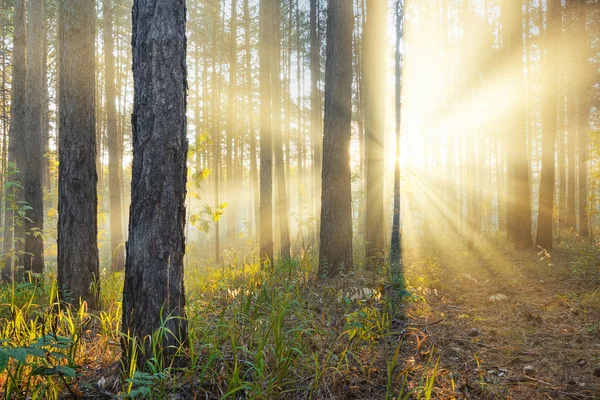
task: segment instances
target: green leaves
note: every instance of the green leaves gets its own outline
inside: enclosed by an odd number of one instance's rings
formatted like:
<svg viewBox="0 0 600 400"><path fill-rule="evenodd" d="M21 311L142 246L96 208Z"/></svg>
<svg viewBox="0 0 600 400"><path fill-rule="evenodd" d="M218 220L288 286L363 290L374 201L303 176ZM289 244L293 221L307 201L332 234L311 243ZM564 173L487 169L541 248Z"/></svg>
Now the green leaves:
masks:
<svg viewBox="0 0 600 400"><path fill-rule="evenodd" d="M49 376L61 374L67 376L71 378L75 378L77 374L75 369L66 366L48 367L43 366L33 369L31 373L32 376Z"/></svg>
<svg viewBox="0 0 600 400"><path fill-rule="evenodd" d="M5 353L4 352L0 352L0 374L4 372L6 369L8 365L9 360L9 356Z"/></svg>

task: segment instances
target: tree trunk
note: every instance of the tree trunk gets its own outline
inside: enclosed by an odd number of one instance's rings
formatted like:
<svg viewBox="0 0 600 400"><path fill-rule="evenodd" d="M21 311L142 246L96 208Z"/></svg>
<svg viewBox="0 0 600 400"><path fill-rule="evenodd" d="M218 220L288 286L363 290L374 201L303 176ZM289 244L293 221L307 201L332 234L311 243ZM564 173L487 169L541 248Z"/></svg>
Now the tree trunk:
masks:
<svg viewBox="0 0 600 400"><path fill-rule="evenodd" d="M273 0L260 0L259 9L259 44L260 106L260 236L260 255L261 263L273 263L273 217L272 190L273 183L272 172L273 164L271 118L271 76L270 43L272 39L271 18L274 5Z"/></svg>
<svg viewBox="0 0 600 400"><path fill-rule="evenodd" d="M580 75L582 82L578 95L579 99L578 104L579 156L579 233L581 237L586 238L589 236L588 204L588 185L589 141L588 137L589 121L589 91L590 87L589 72L589 52L587 26L587 12L585 2L580 2L578 10L579 40L578 40Z"/></svg>
<svg viewBox="0 0 600 400"><path fill-rule="evenodd" d="M523 62L522 13L520 1L504 0L501 4L501 12L504 49L508 63L505 67L509 71L511 84L507 89L507 95L514 99L517 105L508 117L507 126L509 139L506 144L510 147L510 161L512 165L509 170L512 175L509 180L512 186L509 190L511 197L512 220L510 224L513 231L513 238L516 250L524 250L532 247L531 214L531 206L529 180L529 163L527 155L527 124L526 117L525 84L523 72Z"/></svg>
<svg viewBox="0 0 600 400"><path fill-rule="evenodd" d="M212 125L213 155L213 162L214 206L215 210L218 210L220 205L219 194L219 185L221 162L221 143L220 120L220 114L221 110L219 76L220 70L218 58L218 44L220 13L220 8L221 2L218 0L218 7L214 13L213 17L212 38L212 56L213 60L212 83L212 99L211 103ZM220 263L220 220L215 220L215 259L216 263Z"/></svg>
<svg viewBox="0 0 600 400"><path fill-rule="evenodd" d="M283 153L282 110L281 104L282 90L282 85L280 77L280 66L281 54L280 37L281 3L276 0L273 11L271 50L271 73L272 107L272 133L274 149L275 166L275 170L277 182L277 190L275 211L279 223L280 237L280 257L282 261L288 261L290 258L290 243L289 220L287 196L285 163Z"/></svg>
<svg viewBox="0 0 600 400"><path fill-rule="evenodd" d="M553 214L555 170L555 151L557 104L557 52L560 29L560 2L556 0L548 0L547 8L545 47L546 53L543 58L544 86L542 118L542 165L540 181L540 193L537 234L536 244L548 251L552 250L553 240Z"/></svg>
<svg viewBox="0 0 600 400"><path fill-rule="evenodd" d="M24 155L26 159L22 167L23 174L24 200L31 209L27 213L28 218L25 223L24 264L26 270L38 274L44 273L44 247L42 234L44 217L43 204L43 186L44 152L42 118L44 81L43 77L44 45L44 13L43 0L28 0L27 5L27 57L26 80L26 139L27 150Z"/></svg>
<svg viewBox="0 0 600 400"><path fill-rule="evenodd" d="M106 111L109 163L108 167L109 171L110 219L111 248L112 260L111 265L114 272L122 271L124 267L125 252L121 203L121 166L118 152L119 142L117 125L116 100L114 69L113 11L112 0L103 0L104 19L103 28L103 36L105 61Z"/></svg>
<svg viewBox="0 0 600 400"><path fill-rule="evenodd" d="M236 139L236 112L237 58L237 0L231 0L230 39L230 56L228 105L227 132L226 144L227 154L227 164L226 162L228 207L227 214L227 239L234 240L237 234L237 199L240 193L236 193L237 187L234 170L237 166L233 164Z"/></svg>
<svg viewBox="0 0 600 400"><path fill-rule="evenodd" d="M576 166L576 162L575 143L577 135L577 116L576 93L575 85L580 77L576 76L577 62L572 59L576 56L569 45L566 62L567 68L567 80L566 84L567 92L567 146L568 174L567 201L567 228L574 231L576 227L576 217L577 213L576 200L576 179L577 175ZM574 31L575 23L573 16L573 12L574 2L568 1L566 7L565 13L566 15L567 43L575 43Z"/></svg>
<svg viewBox="0 0 600 400"><path fill-rule="evenodd" d="M352 204L350 158L352 103L352 47L353 13L352 2L347 0L330 0L327 9L326 71L325 86L325 111L323 144L324 158L322 178L322 191L319 264L319 276L335 277L341 272L348 271L353 267L352 256Z"/></svg>
<svg viewBox="0 0 600 400"><path fill-rule="evenodd" d="M0 227L3 238L4 236L7 221L5 218L5 185L7 177L8 153L8 124L7 109L8 105L6 93L7 93L7 82L6 43L6 25L2 24L2 51L1 55L2 71L1 94L2 108L1 112L2 124L2 160L1 165L2 169L0 179L0 220L2 223ZM0 280L5 278L0 270Z"/></svg>
<svg viewBox="0 0 600 400"><path fill-rule="evenodd" d="M246 56L247 89L248 91L248 113L249 133L250 155L250 172L253 191L253 208L255 224L254 225L254 234L258 236L260 229L260 198L258 174L256 140L254 125L254 105L252 77L251 34L250 28L251 18L249 8L249 0L244 0L244 20Z"/></svg>
<svg viewBox="0 0 600 400"><path fill-rule="evenodd" d="M99 291L92 290L90 285L99 280L99 267L97 237L97 193L95 99L95 2L91 0L61 0L59 8L60 54L59 58L60 78L59 90L60 102L58 217L58 286L64 299L76 304L81 300L87 302L90 308L96 308Z"/></svg>
<svg viewBox="0 0 600 400"><path fill-rule="evenodd" d="M313 174L313 212L315 216L319 214L319 200L321 197L321 184L320 182L323 158L322 153L322 139L321 112L320 97L318 83L320 79L321 68L320 63L320 44L318 32L318 0L310 0L310 63L311 85L310 103L311 109L311 135L313 151L313 158L312 162Z"/></svg>
<svg viewBox="0 0 600 400"><path fill-rule="evenodd" d="M14 7L13 50L12 73L11 108L11 120L9 130L8 153L9 164L10 163L21 169L25 152L26 141L25 137L26 129L26 107L25 103L26 77L26 33L25 0L15 0ZM22 193L18 192L14 200L6 199L5 220L3 250L6 258L2 274L4 280L14 278L13 271L13 264L18 265L18 260L10 255L20 251L21 246L18 239L22 237L22 230L14 224L13 201L19 201L23 199ZM6 177L7 181L21 181L20 173Z"/></svg>
<svg viewBox="0 0 600 400"><path fill-rule="evenodd" d="M383 210L384 196L384 151L385 129L385 58L387 38L386 25L387 4L381 1L373 0L367 0L367 20L364 34L365 38L364 54L365 94L366 161L366 258L367 262L372 267L379 266L383 260L384 245L384 214Z"/></svg>
<svg viewBox="0 0 600 400"><path fill-rule="evenodd" d="M303 192L304 190L304 138L302 128L303 124L302 115L302 87L301 63L302 57L301 39L300 18L300 0L296 0L295 3L296 41L296 57L297 103L297 114L296 118L297 128L297 149L298 171L298 190L297 194L298 208L298 216L300 236L303 237L303 232L302 232L304 216L303 212L304 208Z"/></svg>
<svg viewBox="0 0 600 400"><path fill-rule="evenodd" d="M134 108L132 117L133 141L132 190L125 280L123 296L123 315L122 330L124 334L137 338L145 353L138 353L137 363L141 368L150 357L164 357L164 366L174 357L176 366L185 364L185 358L177 350L187 345L187 323L185 319L184 266L186 213L185 204L187 172L186 103L187 86L186 45L186 11L185 0L135 0L133 7L133 36ZM163 325L170 331L161 336L158 343L150 343L146 336L151 335ZM131 343L124 340L122 344L125 366L130 362ZM158 354L152 353L153 347L160 349Z"/></svg>
<svg viewBox="0 0 600 400"><path fill-rule="evenodd" d="M403 1L397 0L395 5L396 9L396 36L395 59L395 100L396 144L395 159L394 182L394 204L390 256L391 282L400 284L402 283L401 256L402 258L401 227L401 164L400 160L401 150L401 109L402 101L401 97L402 93L402 64L401 45L403 33Z"/></svg>

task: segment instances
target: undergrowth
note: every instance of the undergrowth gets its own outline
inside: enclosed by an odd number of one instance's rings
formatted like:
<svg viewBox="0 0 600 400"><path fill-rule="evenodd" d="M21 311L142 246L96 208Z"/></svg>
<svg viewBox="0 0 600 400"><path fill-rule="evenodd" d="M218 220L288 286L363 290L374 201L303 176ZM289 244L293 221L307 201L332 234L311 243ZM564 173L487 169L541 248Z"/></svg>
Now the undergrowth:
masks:
<svg viewBox="0 0 600 400"><path fill-rule="evenodd" d="M137 365L136 355L143 346L120 332L122 274L103 273L100 310L88 310L84 303L75 308L59 301L55 278L49 274L44 282L34 281L0 287L0 389L6 399L106 398L166 398L174 394L184 398L301 398L318 399L346 397L384 399L428 399L432 397L439 368L435 349L415 346L411 338L419 336L404 321L403 310L407 303L422 302L421 298L385 285L383 279L353 273L333 281L315 279L310 257L306 256L271 270L261 269L258 265L239 260L233 265L210 268L189 263L186 272L187 310L190 345L176 349L189 360L189 367L178 368L163 362L162 349L156 347L145 365ZM121 343L128 349L131 359L125 372L121 361ZM168 335L166 315L163 326L154 335Z"/></svg>

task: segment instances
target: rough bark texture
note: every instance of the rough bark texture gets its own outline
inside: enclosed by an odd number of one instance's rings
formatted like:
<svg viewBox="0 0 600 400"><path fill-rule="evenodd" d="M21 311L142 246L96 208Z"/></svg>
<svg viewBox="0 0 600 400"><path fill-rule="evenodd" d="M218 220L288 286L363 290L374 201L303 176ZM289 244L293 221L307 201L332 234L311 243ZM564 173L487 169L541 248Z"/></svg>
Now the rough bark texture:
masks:
<svg viewBox="0 0 600 400"><path fill-rule="evenodd" d="M114 66L113 11L112 0L103 0L104 19L103 32L105 63L106 109L109 165L108 164L110 207L110 229L111 239L112 271L122 271L124 267L125 254L121 198L121 168L119 153L119 136L117 126L116 98Z"/></svg>
<svg viewBox="0 0 600 400"><path fill-rule="evenodd" d="M365 82L365 103L366 155L366 184L365 188L366 196L366 236L365 241L367 262L372 266L379 265L383 260L384 249L385 245L383 208L384 196L384 159L385 107L385 56L387 39L386 24L387 5L384 1L367 0L367 20L365 28L364 66Z"/></svg>
<svg viewBox="0 0 600 400"><path fill-rule="evenodd" d="M27 57L26 80L26 144L25 161L22 165L24 193L24 200L31 209L27 213L28 219L25 224L24 265L26 270L38 274L44 273L44 247L42 234L44 217L43 194L44 148L42 118L44 91L43 63L44 59L44 13L43 0L29 0L27 4Z"/></svg>
<svg viewBox="0 0 600 400"><path fill-rule="evenodd" d="M185 301L183 267L185 248L185 205L187 170L186 162L188 146L186 135L187 68L186 63L186 0L135 0L133 7L133 39L134 107L132 118L133 136L132 194L123 302L122 332L139 340L145 353L138 355L138 364L141 368L152 356L170 359L176 356L176 364L184 364L184 359L171 346L178 347L187 343L187 323L185 319ZM152 344L145 337L164 325L170 330L156 346L163 349L162 354L152 354ZM124 358L130 354L130 343L123 343Z"/></svg>
<svg viewBox="0 0 600 400"><path fill-rule="evenodd" d="M546 53L543 58L544 68L544 86L542 120L542 164L540 182L540 192L538 222L536 244L548 251L552 250L553 240L553 215L555 168L555 147L557 120L557 52L560 27L560 2L556 0L548 0L547 6L546 31L546 37L544 41L546 45Z"/></svg>
<svg viewBox="0 0 600 400"><path fill-rule="evenodd" d="M80 299L87 302L91 308L95 308L97 299L95 294L90 288L90 284L99 279L99 267L97 237L97 198L95 90L95 2L91 0L61 0L59 7L59 19L60 44L59 67L61 72L59 86L60 108L59 144L58 233L58 283L63 299L78 303Z"/></svg>
<svg viewBox="0 0 600 400"><path fill-rule="evenodd" d="M321 217L319 263L319 276L335 277L342 271L347 271L353 267L352 256L352 214L350 154L352 105L352 47L353 13L352 2L347 0L330 0L328 5L326 59L324 136L323 141L324 159L322 177Z"/></svg>
<svg viewBox="0 0 600 400"><path fill-rule="evenodd" d="M8 156L9 162L15 164L17 168L21 168L25 152L26 141L25 137L26 127L26 110L25 101L26 79L26 47L25 0L15 0L14 7L13 50L12 70L11 119L9 131ZM11 202L9 199L6 203L3 251L6 256L5 263L2 273L2 278L6 280L13 277L12 273L13 261L9 255L13 247L13 238L20 238L23 231L16 226L13 232L13 215ZM11 176L7 176L8 181L22 181L21 173ZM19 241L16 241L14 250L18 251L20 247ZM22 200L22 193L19 193L17 199Z"/></svg>
<svg viewBox="0 0 600 400"><path fill-rule="evenodd" d="M260 97L260 236L260 258L262 263L273 262L273 236L272 171L273 166L271 120L271 85L270 80L271 76L269 43L272 39L271 24L273 0L260 0L259 9L259 53Z"/></svg>
<svg viewBox="0 0 600 400"><path fill-rule="evenodd" d="M508 95L515 99L515 108L511 110L507 123L510 151L510 161L512 166L509 170L512 175L509 180L512 184L510 192L517 194L511 197L513 211L511 225L513 229L512 238L515 244L516 249L520 250L529 249L532 245L531 208L531 193L529 183L529 163L527 155L526 114L525 89L523 71L523 61L522 16L521 3L513 1L506 0L501 3L501 13L503 28L503 41L507 58L509 63L506 67L510 74L510 84L507 88Z"/></svg>

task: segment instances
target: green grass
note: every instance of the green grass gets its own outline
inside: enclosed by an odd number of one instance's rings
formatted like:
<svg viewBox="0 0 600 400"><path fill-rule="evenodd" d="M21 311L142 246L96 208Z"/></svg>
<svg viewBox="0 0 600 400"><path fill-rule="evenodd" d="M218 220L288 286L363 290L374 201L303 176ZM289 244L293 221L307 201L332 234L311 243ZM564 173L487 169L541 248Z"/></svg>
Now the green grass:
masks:
<svg viewBox="0 0 600 400"><path fill-rule="evenodd" d="M79 308L68 307L58 300L54 276L48 275L45 282L1 286L0 291L0 388L6 399L57 399L65 395L92 396L101 392L124 398L163 398L176 393L186 398L238 398L242 395L254 399L283 398L324 398L341 396L353 389L370 398L431 398L438 363L429 360L418 370L419 376L403 365L403 334L393 330L394 322L400 319L402 304L398 298L381 293L382 281L369 276L351 275L332 281L315 280L310 255L267 271L256 264L238 261L236 265L211 268L190 262L186 270L187 314L191 346L178 348L191 362L185 370L165 363L161 354L165 349L155 348L146 365L137 365L136 356L140 343L119 332L121 307L120 298L123 275L103 273L102 280L101 309L90 313L83 304ZM132 358L126 371L122 373L120 342L126 343ZM153 336L170 335L165 324Z"/></svg>

